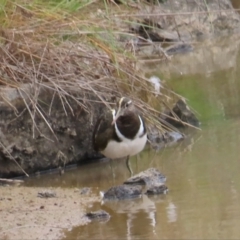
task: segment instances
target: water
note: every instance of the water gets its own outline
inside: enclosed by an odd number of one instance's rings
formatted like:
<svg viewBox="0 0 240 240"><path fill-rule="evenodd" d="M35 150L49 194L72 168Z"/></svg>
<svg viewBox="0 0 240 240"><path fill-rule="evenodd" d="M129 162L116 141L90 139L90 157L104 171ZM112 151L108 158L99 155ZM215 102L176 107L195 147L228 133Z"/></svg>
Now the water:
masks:
<svg viewBox="0 0 240 240"><path fill-rule="evenodd" d="M239 0L231 0L232 4L234 8L239 9L240 8L240 4Z"/></svg>
<svg viewBox="0 0 240 240"><path fill-rule="evenodd" d="M167 178L167 184L169 191L168 195L149 197L145 196L141 199L116 202L101 205L97 202L88 211L104 209L112 216L108 222L94 222L85 226L75 227L70 232L66 232L66 239L198 239L240 239L240 176L239 172L240 166L240 109L239 105L240 87L240 71L238 67L240 63L239 44L234 40L234 46L228 38L221 51L224 56L213 58L220 53L215 53L203 59L196 58L202 50L197 51L187 58L190 75L184 74L184 66L177 65L184 63L185 55L170 63L182 71L183 75L177 74L169 75L169 85L188 98L190 105L196 109L201 122L202 131L195 132L185 141L173 147L163 150L156 154L148 148L141 154L140 159L132 158L131 163L134 173L156 166ZM86 165L67 172L61 177L56 174L42 176L38 179L31 179L27 181L26 185L45 186L79 187L92 187L95 192L108 189L112 185L120 184L129 177L129 173L125 165L125 161L114 161L113 166L114 177L109 162L103 162ZM214 52L216 46L205 50ZM162 66L162 72L157 73L161 76L166 69ZM203 63L200 69L198 61ZM192 56L196 61L189 60ZM232 45L235 50L231 51Z"/></svg>

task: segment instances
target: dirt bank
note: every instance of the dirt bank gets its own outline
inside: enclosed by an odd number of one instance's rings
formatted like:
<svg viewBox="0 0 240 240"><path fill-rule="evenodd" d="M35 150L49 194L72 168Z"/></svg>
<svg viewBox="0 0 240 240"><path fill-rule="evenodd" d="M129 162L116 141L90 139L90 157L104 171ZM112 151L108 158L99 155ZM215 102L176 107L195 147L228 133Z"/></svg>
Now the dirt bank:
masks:
<svg viewBox="0 0 240 240"><path fill-rule="evenodd" d="M45 189L19 186L16 187L11 186L7 187L0 187L0 214L1 218L0 231L0 239L58 239L64 236L64 230L70 230L72 227L86 224L90 221L83 215L86 213L86 209L93 201L99 201L99 197L92 195L81 195L79 189L67 189L57 188ZM56 192L56 197L52 198L39 198L37 193L43 190L50 190Z"/></svg>

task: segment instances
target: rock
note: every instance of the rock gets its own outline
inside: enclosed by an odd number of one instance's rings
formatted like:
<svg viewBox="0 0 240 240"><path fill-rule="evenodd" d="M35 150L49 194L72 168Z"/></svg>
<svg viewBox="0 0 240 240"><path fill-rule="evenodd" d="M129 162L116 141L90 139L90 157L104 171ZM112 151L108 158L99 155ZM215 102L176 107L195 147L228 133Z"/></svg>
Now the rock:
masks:
<svg viewBox="0 0 240 240"><path fill-rule="evenodd" d="M165 185L161 185L159 186L154 186L147 189L146 194L149 195L165 194L168 192L168 187Z"/></svg>
<svg viewBox="0 0 240 240"><path fill-rule="evenodd" d="M110 218L111 217L110 214L103 210L99 210L97 211L86 213L85 217L86 216L89 220L94 221L92 220L103 221L108 221Z"/></svg>
<svg viewBox="0 0 240 240"><path fill-rule="evenodd" d="M175 131L170 132L160 133L156 128L156 130L152 128L149 132L148 135L148 139L151 144L151 146L154 150L158 151L162 149L163 148L172 146L183 140L185 137L184 135L178 132L173 132Z"/></svg>
<svg viewBox="0 0 240 240"><path fill-rule="evenodd" d="M87 187L83 187L85 188L80 189L80 194L82 195L86 195L90 193L91 192L91 188Z"/></svg>
<svg viewBox="0 0 240 240"><path fill-rule="evenodd" d="M140 197L142 194L142 186L138 185L133 186L124 184L123 185L115 186L112 187L103 194L103 200L120 200L136 198Z"/></svg>
<svg viewBox="0 0 240 240"><path fill-rule="evenodd" d="M116 213L120 214L124 213L128 214L132 214L136 216L135 214L137 214L140 212L144 212L148 213L152 211L155 212L156 210L156 203L160 201L160 202L165 200L164 199L163 197L158 195L152 196L145 194L143 194L141 198L131 199L129 199L121 201L110 201L104 202L104 207L105 205L106 209L110 209Z"/></svg>
<svg viewBox="0 0 240 240"><path fill-rule="evenodd" d="M185 53L193 51L193 46L189 44L183 43L185 44L177 44L170 46L167 48L165 50L168 55L171 55L179 53Z"/></svg>
<svg viewBox="0 0 240 240"><path fill-rule="evenodd" d="M32 174L38 171L43 171L78 163L84 160L88 161L88 156L92 155L93 151L91 141L92 123L106 107L98 104L89 107L88 112L81 108L75 101L70 98L66 99L72 109L63 108L60 97L52 91L43 88L39 89L38 103L40 108L45 115L36 114L33 121L31 115L27 109L26 105L30 104L28 96L34 95L31 84L21 84L21 91L14 88L1 86L0 91L0 119L1 124L0 131L1 138L0 155L0 178L6 178L24 175L23 169L28 174ZM96 97L88 95L92 100ZM92 120L89 122L90 116Z"/></svg>
<svg viewBox="0 0 240 240"><path fill-rule="evenodd" d="M172 111L168 110L164 113L160 115L160 121L164 123L166 123L166 122L177 128L184 127L188 125L193 125L191 126L199 127L200 126L200 122L195 115L190 109L186 103L185 100L181 99L179 99L173 108ZM180 119L178 120L177 118L176 120L176 116ZM183 124L186 123L188 124Z"/></svg>
<svg viewBox="0 0 240 240"><path fill-rule="evenodd" d="M146 185L148 189L149 188L156 186L161 186L165 183L166 179L166 177L162 174L155 168L150 168L140 173L136 175L135 175L123 183L126 184L131 184Z"/></svg>
<svg viewBox="0 0 240 240"><path fill-rule="evenodd" d="M150 168L145 171L141 172L140 173L135 175L124 182L124 184L118 186L114 186L112 187L104 193L102 197L104 201L109 200L123 200L137 198L142 196L142 194L147 194L151 195L156 194L166 194L168 190L167 186L165 185L164 184L167 178L156 169L154 168Z"/></svg>
<svg viewBox="0 0 240 240"><path fill-rule="evenodd" d="M37 193L39 194L37 196L41 198L53 198L57 197L55 192L50 190L45 190Z"/></svg>
<svg viewBox="0 0 240 240"><path fill-rule="evenodd" d="M145 21L141 24L141 25L138 30L138 34L143 38L147 40L147 39L152 41L155 42L165 42L163 41L170 42L175 42L179 40L179 38L176 32L169 31L160 29L155 29L155 31L153 31L151 26L147 27Z"/></svg>

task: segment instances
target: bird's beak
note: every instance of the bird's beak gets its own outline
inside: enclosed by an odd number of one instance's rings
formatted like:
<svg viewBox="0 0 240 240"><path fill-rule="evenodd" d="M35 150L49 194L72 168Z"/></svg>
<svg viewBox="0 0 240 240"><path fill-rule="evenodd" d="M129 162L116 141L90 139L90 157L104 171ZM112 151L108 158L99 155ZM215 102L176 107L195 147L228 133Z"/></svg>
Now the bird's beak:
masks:
<svg viewBox="0 0 240 240"><path fill-rule="evenodd" d="M115 109L110 110L112 111L113 119L112 123L110 124L113 125L114 125L116 121L116 114L114 113L116 113Z"/></svg>
<svg viewBox="0 0 240 240"><path fill-rule="evenodd" d="M117 118L114 117L112 122L111 125L114 125L117 119Z"/></svg>
<svg viewBox="0 0 240 240"><path fill-rule="evenodd" d="M117 111L113 110L112 112L113 116L113 120L111 124L112 125L114 125L116 122L119 116L123 115L122 114L121 108L120 107L115 115L115 112Z"/></svg>

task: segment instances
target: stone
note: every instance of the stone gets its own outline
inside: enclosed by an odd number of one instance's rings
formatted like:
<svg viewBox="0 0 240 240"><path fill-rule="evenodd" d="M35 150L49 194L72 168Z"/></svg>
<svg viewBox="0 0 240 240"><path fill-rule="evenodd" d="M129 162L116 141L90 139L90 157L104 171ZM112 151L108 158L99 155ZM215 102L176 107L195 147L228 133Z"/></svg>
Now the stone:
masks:
<svg viewBox="0 0 240 240"><path fill-rule="evenodd" d="M93 220L102 221L108 221L110 218L111 217L110 214L103 210L99 210L97 211L93 211L88 213L87 212L85 216L90 220L93 221Z"/></svg>
<svg viewBox="0 0 240 240"><path fill-rule="evenodd" d="M136 198L140 197L142 194L142 186L136 185L134 186L123 184L122 185L114 186L107 190L103 195L103 200L120 200Z"/></svg>
<svg viewBox="0 0 240 240"><path fill-rule="evenodd" d="M141 172L140 173L133 176L125 181L124 184L136 184L145 185L148 187L156 186L160 186L164 184L166 181L166 177L162 174L155 168L150 168L146 170Z"/></svg>

